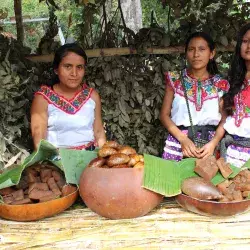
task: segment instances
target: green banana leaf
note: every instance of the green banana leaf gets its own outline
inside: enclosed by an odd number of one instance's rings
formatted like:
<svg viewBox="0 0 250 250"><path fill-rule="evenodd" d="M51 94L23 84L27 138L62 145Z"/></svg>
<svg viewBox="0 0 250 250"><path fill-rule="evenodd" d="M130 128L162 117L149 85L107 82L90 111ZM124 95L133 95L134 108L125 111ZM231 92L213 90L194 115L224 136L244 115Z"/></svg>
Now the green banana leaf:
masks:
<svg viewBox="0 0 250 250"><path fill-rule="evenodd" d="M95 151L78 150L66 149L62 148L60 149L59 150L59 154L61 158L61 162L64 170L66 179L68 183L77 184L79 184L80 175L91 160L97 157L97 152Z"/></svg>
<svg viewBox="0 0 250 250"><path fill-rule="evenodd" d="M63 149L58 149L46 140L41 140L38 147L38 150L34 152L25 159L21 165L13 165L2 171L0 175L0 189L16 185L19 183L23 170L28 167L36 163L44 161L48 161L63 171L64 171L67 183L75 184L79 184L79 179L82 172L87 165L93 158L97 157L96 151L92 151Z"/></svg>

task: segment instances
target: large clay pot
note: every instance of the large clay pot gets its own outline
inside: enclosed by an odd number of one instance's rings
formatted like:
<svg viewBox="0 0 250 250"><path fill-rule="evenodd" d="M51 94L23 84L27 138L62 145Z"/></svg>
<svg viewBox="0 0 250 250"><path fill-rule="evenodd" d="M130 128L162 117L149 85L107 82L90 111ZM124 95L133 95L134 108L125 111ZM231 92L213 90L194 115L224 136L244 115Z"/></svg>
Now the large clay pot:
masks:
<svg viewBox="0 0 250 250"><path fill-rule="evenodd" d="M53 200L45 202L33 204L18 205L14 205L0 204L0 217L4 218L5 219L17 221L35 221L43 218L50 217L59 213L65 210L71 206L74 203L78 196L78 190L76 190L76 191L67 196Z"/></svg>
<svg viewBox="0 0 250 250"><path fill-rule="evenodd" d="M192 212L197 213L203 215L212 216L210 215L221 216L229 216L242 213L250 209L250 200L237 201L231 202L219 202L204 200L200 200L183 194L179 194L181 195L176 196L176 201L184 208Z"/></svg>
<svg viewBox="0 0 250 250"><path fill-rule="evenodd" d="M87 167L83 172L80 179L80 195L87 206L99 215L112 219L118 219L133 218L143 216L149 212L159 204L162 200L163 196L145 189L142 187L143 173L143 169L135 168L119 168L121 169L113 168L114 169L103 168Z"/></svg>

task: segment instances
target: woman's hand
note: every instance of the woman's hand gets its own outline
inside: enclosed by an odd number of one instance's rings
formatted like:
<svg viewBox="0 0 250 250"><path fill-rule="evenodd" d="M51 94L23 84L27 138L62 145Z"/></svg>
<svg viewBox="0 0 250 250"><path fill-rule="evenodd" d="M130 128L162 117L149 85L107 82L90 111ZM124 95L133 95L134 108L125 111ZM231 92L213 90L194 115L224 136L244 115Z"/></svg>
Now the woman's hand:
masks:
<svg viewBox="0 0 250 250"><path fill-rule="evenodd" d="M205 158L211 155L213 155L217 144L212 140L211 141L204 145L198 152L199 152L199 157L197 158Z"/></svg>
<svg viewBox="0 0 250 250"><path fill-rule="evenodd" d="M196 147L194 143L185 135L182 139L179 140L180 142L183 154L183 156L188 157L200 158L199 155L199 151Z"/></svg>

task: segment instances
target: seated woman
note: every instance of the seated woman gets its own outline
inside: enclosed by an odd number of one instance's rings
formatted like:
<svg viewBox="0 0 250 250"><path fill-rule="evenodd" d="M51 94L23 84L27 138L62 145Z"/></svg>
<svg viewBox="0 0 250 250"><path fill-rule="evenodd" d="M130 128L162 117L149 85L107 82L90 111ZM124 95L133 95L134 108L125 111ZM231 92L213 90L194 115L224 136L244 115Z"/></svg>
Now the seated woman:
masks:
<svg viewBox="0 0 250 250"><path fill-rule="evenodd" d="M245 162L250 159L250 24L247 24L242 27L239 33L233 59L231 63L229 74L230 89L227 95L224 96L224 110L228 116L224 125L224 128L227 133L221 144L221 155L226 158L226 161L237 167L243 166Z"/></svg>
<svg viewBox="0 0 250 250"><path fill-rule="evenodd" d="M216 63L214 59L215 53L215 45L211 37L207 34L203 32L195 32L187 39L185 47L185 54L189 67L180 72L166 72L166 90L160 116L162 123L169 133L165 145L163 155L164 159L180 161L184 157L190 157L203 158L214 154L215 149L224 134L223 121L220 111L220 98L229 88L228 82L219 76ZM196 143L200 139L204 140L202 147Z"/></svg>
<svg viewBox="0 0 250 250"><path fill-rule="evenodd" d="M52 86L43 85L35 94L31 109L31 130L35 149L36 150L41 139L45 139L58 148L68 148L93 150L95 145L100 147L105 143L106 139L101 116L101 102L100 97L94 89L90 88L82 81L85 74L85 69L87 62L87 57L83 49L78 44L65 44L56 51L53 63L53 69L55 74Z"/></svg>

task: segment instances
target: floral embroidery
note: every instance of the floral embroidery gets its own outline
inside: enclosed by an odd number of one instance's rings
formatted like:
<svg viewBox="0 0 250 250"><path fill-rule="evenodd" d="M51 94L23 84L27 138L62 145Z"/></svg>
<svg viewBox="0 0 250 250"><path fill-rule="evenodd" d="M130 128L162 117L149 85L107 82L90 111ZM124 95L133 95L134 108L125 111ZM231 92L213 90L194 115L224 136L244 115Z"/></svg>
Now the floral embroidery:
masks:
<svg viewBox="0 0 250 250"><path fill-rule="evenodd" d="M35 94L41 95L51 104L52 104L68 114L73 114L77 113L90 97L91 94L93 89L89 88L85 85L83 86L82 90L77 93L76 94L73 98L69 100L58 94L53 91L50 87L43 85Z"/></svg>
<svg viewBox="0 0 250 250"><path fill-rule="evenodd" d="M235 107L234 109L233 116L235 119L235 124L238 128L240 126L244 118L249 117L250 117L250 81L245 80L244 83L243 88L234 98Z"/></svg>
<svg viewBox="0 0 250 250"><path fill-rule="evenodd" d="M203 105L204 101L206 101L215 98L219 98L218 92L223 91L223 93L228 91L229 87L229 83L218 75L216 75L212 77L202 81L195 79L188 75L187 70L182 71L185 86L187 91L188 100L194 103L197 111L200 111ZM184 91L180 80L180 76L181 75L176 72L168 72L166 75L167 84L171 84L169 85L174 89L175 93L180 94L178 95L184 96Z"/></svg>

